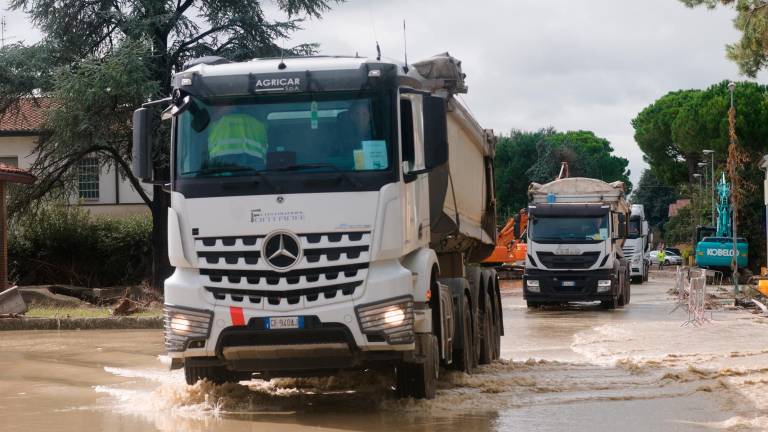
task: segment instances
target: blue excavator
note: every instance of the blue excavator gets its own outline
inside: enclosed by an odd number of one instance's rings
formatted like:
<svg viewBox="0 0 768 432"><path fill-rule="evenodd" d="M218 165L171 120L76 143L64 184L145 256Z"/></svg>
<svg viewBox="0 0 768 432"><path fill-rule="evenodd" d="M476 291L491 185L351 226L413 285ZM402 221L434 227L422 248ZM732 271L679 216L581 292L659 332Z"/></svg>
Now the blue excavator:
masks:
<svg viewBox="0 0 768 432"><path fill-rule="evenodd" d="M737 258L737 266L744 269L748 263L748 244L746 239L740 237L736 239L736 247L734 251L734 245L731 226L732 220L732 210L730 206L730 185L726 182L724 172L717 185L718 201L717 209L718 215L716 228L701 226L697 227L697 239L695 259L697 267L722 271L729 274L732 270L732 262L735 254Z"/></svg>

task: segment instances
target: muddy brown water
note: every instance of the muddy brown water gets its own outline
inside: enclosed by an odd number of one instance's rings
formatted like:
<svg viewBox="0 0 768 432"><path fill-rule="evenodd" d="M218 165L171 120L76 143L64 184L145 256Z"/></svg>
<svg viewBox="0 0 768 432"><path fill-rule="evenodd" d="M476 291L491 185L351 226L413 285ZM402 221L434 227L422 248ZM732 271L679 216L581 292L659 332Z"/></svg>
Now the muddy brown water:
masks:
<svg viewBox="0 0 768 432"><path fill-rule="evenodd" d="M679 326L688 317L680 310L670 314L674 305L666 293L670 279L658 279L642 285L633 285L632 302L626 309L609 312L589 304L534 311L525 309L518 283L504 284L505 334L502 341L503 361L484 367L470 376L444 370L437 398L432 401L394 400L390 377L373 374L351 374L325 379L256 381L215 387L205 382L186 387L180 371L167 371L157 358L162 352L162 333L156 330L25 331L0 333L0 431L274 431L318 430L415 431L473 430L528 431L766 430L768 422L768 364L768 321L742 312L715 312L711 323L699 328Z"/></svg>

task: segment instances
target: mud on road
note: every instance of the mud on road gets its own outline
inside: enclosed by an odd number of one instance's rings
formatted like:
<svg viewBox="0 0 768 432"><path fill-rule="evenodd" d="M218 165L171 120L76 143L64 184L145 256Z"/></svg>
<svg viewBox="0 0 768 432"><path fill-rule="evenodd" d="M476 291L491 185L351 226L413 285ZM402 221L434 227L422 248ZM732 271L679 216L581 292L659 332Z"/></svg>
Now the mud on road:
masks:
<svg viewBox="0 0 768 432"><path fill-rule="evenodd" d="M3 431L87 431L98 430L125 431L145 430L180 431L302 430L312 426L316 430L519 430L534 431L618 429L624 431L671 430L765 430L768 424L768 321L743 312L715 312L711 323L699 328L679 326L688 316L680 310L670 314L674 306L666 292L670 279L654 279L649 283L633 286L632 303L622 310L604 311L590 304L536 311L525 308L519 288L509 284L504 291L505 333L502 342L503 361L482 368L471 376L444 370L437 398L432 401L394 400L391 378L372 373L344 375L325 379L287 379L215 386L203 382L186 387L182 373L166 371L157 359L162 350L162 333L154 330L116 331L6 332L0 334L0 415Z"/></svg>

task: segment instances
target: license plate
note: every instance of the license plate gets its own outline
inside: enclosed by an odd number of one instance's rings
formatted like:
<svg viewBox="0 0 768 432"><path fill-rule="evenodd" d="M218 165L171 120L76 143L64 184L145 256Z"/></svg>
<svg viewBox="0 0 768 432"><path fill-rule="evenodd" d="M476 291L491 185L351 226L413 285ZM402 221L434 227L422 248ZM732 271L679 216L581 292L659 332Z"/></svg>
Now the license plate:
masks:
<svg viewBox="0 0 768 432"><path fill-rule="evenodd" d="M265 327L268 329L298 329L303 328L303 317L297 317L273 317L265 318L264 321Z"/></svg>
<svg viewBox="0 0 768 432"><path fill-rule="evenodd" d="M562 281L561 284L561 286L566 287L573 287L576 285L575 282L576 281Z"/></svg>

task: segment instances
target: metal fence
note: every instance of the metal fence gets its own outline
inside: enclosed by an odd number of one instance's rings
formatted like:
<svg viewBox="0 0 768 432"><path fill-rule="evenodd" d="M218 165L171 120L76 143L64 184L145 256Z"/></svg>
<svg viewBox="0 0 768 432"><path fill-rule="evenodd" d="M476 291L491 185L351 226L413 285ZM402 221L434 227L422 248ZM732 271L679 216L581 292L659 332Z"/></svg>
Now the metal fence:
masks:
<svg viewBox="0 0 768 432"><path fill-rule="evenodd" d="M677 296L676 306L670 313L676 311L677 309L684 308L688 314L688 319L680 326L685 326L689 325L700 326L711 321L711 314L709 319L706 315L707 309L707 274L704 270L698 269L684 268L678 265L675 276L675 288Z"/></svg>

